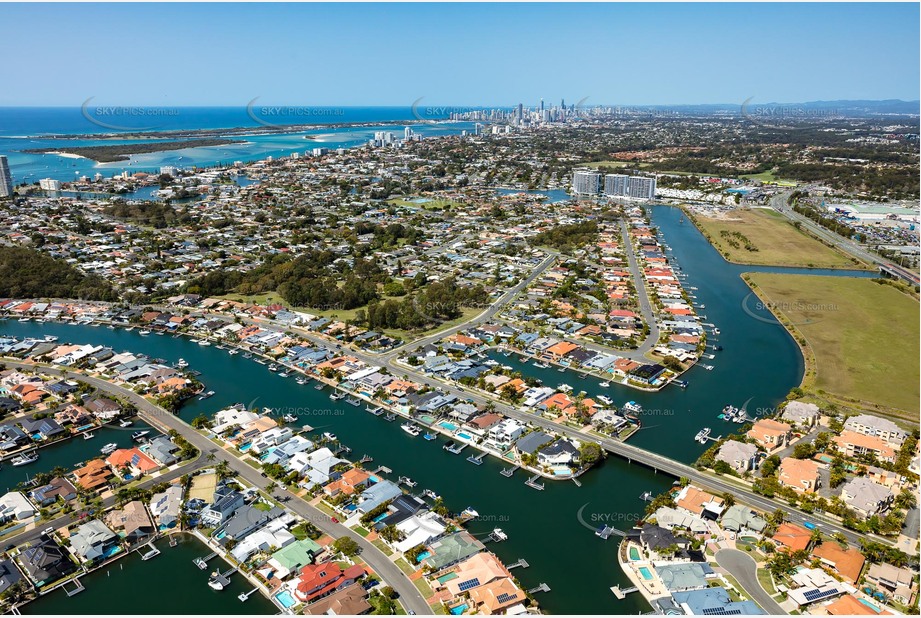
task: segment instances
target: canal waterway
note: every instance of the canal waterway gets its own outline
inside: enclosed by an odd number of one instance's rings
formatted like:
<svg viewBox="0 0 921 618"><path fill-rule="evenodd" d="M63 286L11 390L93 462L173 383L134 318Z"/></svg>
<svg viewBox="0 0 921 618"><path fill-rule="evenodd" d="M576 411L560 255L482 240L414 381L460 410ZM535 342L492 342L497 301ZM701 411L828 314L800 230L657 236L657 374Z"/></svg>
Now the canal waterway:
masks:
<svg viewBox="0 0 921 618"><path fill-rule="evenodd" d="M546 482L544 492L525 487L526 475L520 472L510 479L499 474L503 464L489 457L478 467L466 461L468 450L458 457L443 450L444 437L431 442L401 432L398 421L389 423L343 401L330 401L328 392L281 377L251 360L188 340L101 327L8 320L0 324L0 333L22 337L55 334L63 341L100 344L174 362L183 357L215 395L203 401L192 399L179 413L186 421L237 402L298 414L300 423L336 433L341 441L352 448L355 460L365 454L375 458L369 469L382 464L393 470L393 476L406 475L442 496L450 510L459 511L470 505L481 515L468 526L474 533L483 535L500 526L510 538L489 548L508 564L525 557L531 568L514 571L526 588L547 582L552 592L537 594L537 600L550 613L628 614L649 611L639 594L618 601L608 588L629 583L616 564L617 536L605 541L592 534L603 523L625 530L637 522L645 504L639 497L645 492L661 493L675 480L613 456L581 477L582 488L571 482ZM701 312L722 330L718 343L726 348L711 361L713 371L695 368L686 377L690 384L686 391L672 386L658 393L643 393L620 385L602 390L597 379L521 365L522 370L553 386L564 382L593 396L605 392L619 405L631 399L644 405L643 428L629 442L690 464L705 447L691 440L700 427L711 426L716 436L738 427L715 419L724 405L747 403L749 411L776 406L800 380L803 370L802 357L786 331L752 301L742 308L750 291L738 275L746 271L801 272L797 269L769 269L729 265L675 208L659 207L652 209L653 224L661 229L697 298L707 308ZM167 613L176 610L165 594L145 599L144 613ZM127 605L113 598L100 597L93 608L100 613L122 612ZM212 591L178 578L176 588L210 598ZM146 582L152 565L124 565ZM50 448L34 469L51 468ZM256 612L256 605L240 604L234 595L226 594L242 610ZM807 271L816 274L868 276L838 271ZM61 608L42 607L46 613L74 613ZM498 356L503 363L518 366L517 359Z"/></svg>

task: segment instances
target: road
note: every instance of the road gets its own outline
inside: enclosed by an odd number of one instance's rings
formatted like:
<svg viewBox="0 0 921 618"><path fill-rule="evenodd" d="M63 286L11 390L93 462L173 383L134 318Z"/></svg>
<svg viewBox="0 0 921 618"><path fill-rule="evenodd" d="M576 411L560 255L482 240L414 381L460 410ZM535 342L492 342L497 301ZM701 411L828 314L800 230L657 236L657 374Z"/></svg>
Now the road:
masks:
<svg viewBox="0 0 921 618"><path fill-rule="evenodd" d="M324 533L335 539L346 535L356 541L361 549L361 556L374 571L399 594L399 600L407 611L413 611L417 614L432 614L431 609L419 591L399 567L370 542L346 526L333 522L329 516L283 488L275 489L274 495L289 498L284 506L314 525ZM156 427L175 430L198 449L203 455L212 454L219 460L226 461L230 468L250 484L264 490L273 481L262 476L260 472L205 437L180 418L155 405L132 391L112 384L102 379L80 374L78 379L102 391L132 402L138 409L141 418ZM37 370L47 374L59 376L63 371L51 368L7 361L6 366ZM71 370L68 374L72 379L76 374ZM159 477L152 482L162 482L163 477ZM60 524L70 522L69 518Z"/></svg>
<svg viewBox="0 0 921 618"><path fill-rule="evenodd" d="M626 221L622 219L621 226L624 246L627 257L629 269L633 277L635 290L637 295L640 312L649 329L649 333L645 339L632 354L632 360L640 360L654 347L658 344L660 333L659 326L646 290L643 274L640 270Z"/></svg>
<svg viewBox="0 0 921 618"><path fill-rule="evenodd" d="M757 577L757 565L754 559L745 552L735 549L721 549L715 555L716 562L736 579L745 592L769 615L785 615L786 613L762 587Z"/></svg>

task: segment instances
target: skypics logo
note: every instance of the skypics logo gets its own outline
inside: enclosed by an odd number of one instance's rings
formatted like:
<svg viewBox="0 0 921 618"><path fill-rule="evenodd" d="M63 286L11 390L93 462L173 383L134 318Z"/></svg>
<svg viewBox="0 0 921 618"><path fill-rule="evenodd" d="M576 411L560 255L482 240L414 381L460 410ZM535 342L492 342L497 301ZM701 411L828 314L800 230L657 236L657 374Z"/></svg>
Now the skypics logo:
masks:
<svg viewBox="0 0 921 618"><path fill-rule="evenodd" d="M257 106L256 103L260 97L257 96L247 103L246 110L248 117L259 125L272 128L282 128L288 126L308 123L321 119L326 120L345 117L345 108L302 106Z"/></svg>
<svg viewBox="0 0 921 618"><path fill-rule="evenodd" d="M112 120L139 118L147 119L154 118L175 117L180 114L179 108L153 107L113 106L90 106L91 101L96 97L88 97L81 106L81 113L88 122L111 131L126 132L132 131L137 132L153 131L162 127L162 122L158 124L139 126L131 126L124 124L115 124Z"/></svg>
<svg viewBox="0 0 921 618"><path fill-rule="evenodd" d="M416 119L423 122L432 122L451 119L455 115L461 116L473 113L486 112L486 108L481 107L461 106L426 106L422 104L424 97L420 97L412 103L411 108L412 116Z"/></svg>
<svg viewBox="0 0 921 618"><path fill-rule="evenodd" d="M838 310L838 306L833 303L787 302L766 302L760 299L754 292L750 292L742 301L741 307L748 316L758 321L776 326L783 326L774 316L778 314L783 315L790 325L797 326L818 323L826 313ZM789 316L794 314L802 314L804 318L796 321L790 320Z"/></svg>
<svg viewBox="0 0 921 618"><path fill-rule="evenodd" d="M578 509L576 516L578 522L587 529L596 532L606 527L614 528L614 534L621 536L628 530L644 519L641 513L613 511L603 512L595 512L588 509L591 503L586 503Z"/></svg>
<svg viewBox="0 0 921 618"><path fill-rule="evenodd" d="M824 121L841 117L840 111L835 108L823 107L811 105L800 105L756 104L752 102L754 97L748 97L741 105L741 114L743 118L753 123L767 128L789 130L803 130L812 128Z"/></svg>

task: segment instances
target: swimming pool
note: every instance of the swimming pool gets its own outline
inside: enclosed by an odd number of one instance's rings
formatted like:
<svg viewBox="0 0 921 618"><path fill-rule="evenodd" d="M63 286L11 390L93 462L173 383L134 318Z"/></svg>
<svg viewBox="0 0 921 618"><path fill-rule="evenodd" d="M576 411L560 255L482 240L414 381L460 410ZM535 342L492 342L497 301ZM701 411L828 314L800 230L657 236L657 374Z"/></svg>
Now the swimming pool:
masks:
<svg viewBox="0 0 921 618"><path fill-rule="evenodd" d="M470 441L474 438L468 434L463 432L460 432L455 435L458 437L465 440Z"/></svg>
<svg viewBox="0 0 921 618"><path fill-rule="evenodd" d="M572 474L572 470L566 466L554 466L552 469L553 474L556 476L568 476Z"/></svg>
<svg viewBox="0 0 921 618"><path fill-rule="evenodd" d="M439 422L439 426L449 431L454 431L458 428L455 424L445 421Z"/></svg>
<svg viewBox="0 0 921 618"><path fill-rule="evenodd" d="M251 448L252 444L251 442L248 442L237 448L241 452L246 452Z"/></svg>
<svg viewBox="0 0 921 618"><path fill-rule="evenodd" d="M427 551L424 551L417 556L416 561L418 563L420 563L425 559L431 556L431 552Z"/></svg>
<svg viewBox="0 0 921 618"><path fill-rule="evenodd" d="M451 615L460 615L467 611L469 605L463 604L454 607L449 610Z"/></svg>
<svg viewBox="0 0 921 618"><path fill-rule="evenodd" d="M866 606L872 610L877 613L880 613L882 610L877 606L865 599L861 598L860 597L859 601Z"/></svg>
<svg viewBox="0 0 921 618"><path fill-rule="evenodd" d="M629 556L630 560L635 561L640 560L640 555L636 547L631 546L629 549Z"/></svg>
<svg viewBox="0 0 921 618"><path fill-rule="evenodd" d="M640 573L645 580L652 580L653 578L652 574L651 573L647 567L640 567L639 570Z"/></svg>
<svg viewBox="0 0 921 618"><path fill-rule="evenodd" d="M283 591L275 595L275 597L284 608L287 609L295 605L296 601L288 590L283 590Z"/></svg>

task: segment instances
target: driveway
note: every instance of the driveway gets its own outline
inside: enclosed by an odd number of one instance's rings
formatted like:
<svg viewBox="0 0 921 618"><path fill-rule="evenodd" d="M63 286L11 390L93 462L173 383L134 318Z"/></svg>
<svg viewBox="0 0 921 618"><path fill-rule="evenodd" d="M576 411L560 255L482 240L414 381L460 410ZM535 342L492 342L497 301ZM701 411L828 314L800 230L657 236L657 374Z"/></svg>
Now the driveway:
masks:
<svg viewBox="0 0 921 618"><path fill-rule="evenodd" d="M757 566L755 560L745 552L735 549L722 549L715 554L716 562L736 579L745 592L767 613L771 615L786 615L786 613L762 587L757 578Z"/></svg>

